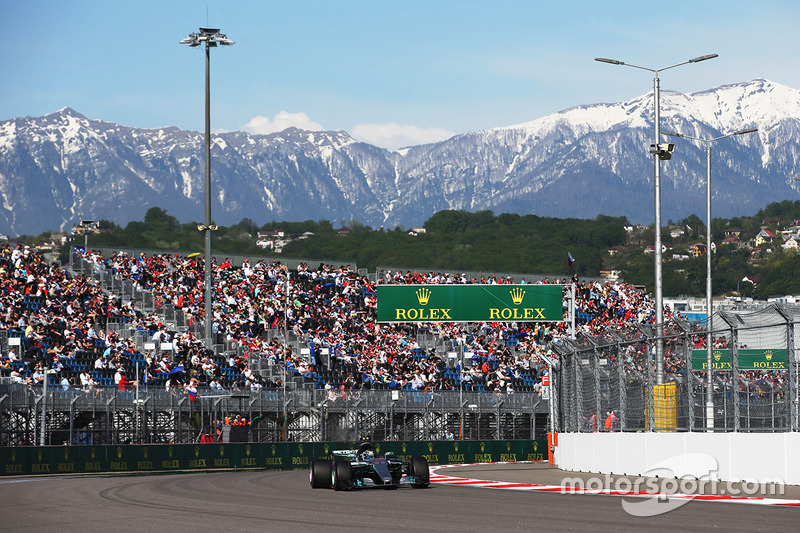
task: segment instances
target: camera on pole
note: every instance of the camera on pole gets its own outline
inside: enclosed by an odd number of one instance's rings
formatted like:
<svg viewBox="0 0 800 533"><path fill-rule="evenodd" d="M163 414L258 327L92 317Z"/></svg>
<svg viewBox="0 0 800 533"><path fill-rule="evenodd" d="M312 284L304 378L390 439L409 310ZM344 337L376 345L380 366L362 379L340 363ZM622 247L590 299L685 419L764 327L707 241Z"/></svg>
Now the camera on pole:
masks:
<svg viewBox="0 0 800 533"><path fill-rule="evenodd" d="M671 143L661 143L659 144L650 144L650 150L649 150L651 154L657 154L661 160L667 160L671 159L672 153L674 151L675 145Z"/></svg>

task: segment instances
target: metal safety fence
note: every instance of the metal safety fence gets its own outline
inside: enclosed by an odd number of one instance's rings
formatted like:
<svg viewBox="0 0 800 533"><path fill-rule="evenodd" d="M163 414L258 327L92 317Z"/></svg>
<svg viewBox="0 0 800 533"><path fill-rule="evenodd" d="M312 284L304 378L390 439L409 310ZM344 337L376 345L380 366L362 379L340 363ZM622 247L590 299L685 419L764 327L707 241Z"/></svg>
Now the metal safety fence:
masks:
<svg viewBox="0 0 800 533"><path fill-rule="evenodd" d="M665 324L663 337L657 338L653 327L639 325L625 329L608 329L597 335L578 334L575 339L560 339L549 345L555 357L552 382L555 389L555 426L557 430L570 432L621 431L726 431L765 432L798 430L798 355L794 340L800 326L800 309L794 306L771 305L755 311L719 311L712 316L711 328L698 329L676 315ZM657 366L659 342L663 351L663 378L659 383ZM712 339L710 354L706 344L709 331Z"/></svg>
<svg viewBox="0 0 800 533"><path fill-rule="evenodd" d="M112 388L84 389L35 386L11 383L4 377L0 387L0 446L43 445L93 445L214 442L223 438L222 427L230 425L235 416L245 418L249 442L314 442L367 439L374 440L508 440L546 438L548 405L537 393L484 393L460 391L359 390L343 394L317 389L270 389L242 392L201 390L194 400L185 392L153 387L122 391Z"/></svg>

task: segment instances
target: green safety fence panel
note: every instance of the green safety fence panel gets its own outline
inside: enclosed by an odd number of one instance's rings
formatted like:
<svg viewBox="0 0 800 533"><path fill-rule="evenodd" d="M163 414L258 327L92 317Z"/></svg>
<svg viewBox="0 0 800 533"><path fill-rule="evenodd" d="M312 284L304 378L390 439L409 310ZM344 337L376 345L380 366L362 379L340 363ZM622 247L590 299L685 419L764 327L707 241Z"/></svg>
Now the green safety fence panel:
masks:
<svg viewBox="0 0 800 533"><path fill-rule="evenodd" d="M308 469L312 460L327 458L334 450L349 450L357 448L359 443L349 442L229 443L79 446L0 447L0 475L24 475L86 473L190 471L237 469L266 469L277 470ZM527 461L542 461L547 459L547 446L545 440L489 441L380 441L371 443L378 454L392 452L405 461L415 456L424 456L431 465Z"/></svg>

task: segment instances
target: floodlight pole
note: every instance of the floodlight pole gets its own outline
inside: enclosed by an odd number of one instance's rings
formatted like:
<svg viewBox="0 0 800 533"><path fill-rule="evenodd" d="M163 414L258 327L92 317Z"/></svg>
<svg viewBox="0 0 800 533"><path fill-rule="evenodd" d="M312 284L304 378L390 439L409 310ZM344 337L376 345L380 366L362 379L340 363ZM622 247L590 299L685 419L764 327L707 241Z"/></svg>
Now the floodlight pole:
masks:
<svg viewBox="0 0 800 533"><path fill-rule="evenodd" d="M204 268L205 292L204 335L207 340L209 350L213 347L212 331L213 297L211 263L212 254L211 249L212 226L211 209L211 137L210 114L210 44L207 40L205 48L206 61L205 80L205 219L204 235L205 239L205 255Z"/></svg>
<svg viewBox="0 0 800 533"><path fill-rule="evenodd" d="M235 44L217 29L205 28L200 28L198 33L192 33L185 39L181 40L179 44L187 44L193 48L205 42L206 67L205 74L205 224L197 226L199 230L205 233L205 267L204 272L205 282L204 313L205 317L204 324L204 334L208 349L212 348L212 325L213 301L211 263L211 232L217 229L217 226L212 224L211 213L211 137L210 114L210 49L218 44L226 46Z"/></svg>
<svg viewBox="0 0 800 533"><path fill-rule="evenodd" d="M706 428L710 430L714 427L713 365L713 327L712 318L713 312L712 285L711 250L712 244L711 217L711 199L712 195L711 182L711 161L712 143L728 137L756 132L756 127L732 132L715 138L705 139L673 132L663 132L664 135L685 138L705 143L707 163L706 188L706 206L707 210L706 223L706 266L707 270L706 283L706 312L707 316L706 327L706 350L707 354L706 375Z"/></svg>
<svg viewBox="0 0 800 533"><path fill-rule="evenodd" d="M658 147L660 140L660 85L659 72L687 64L694 63L718 57L717 53L698 57L676 64L658 69L654 69L622 62L617 60L604 58L596 58L595 61L617 65L627 66L644 70L654 73L654 142L656 150L651 150L654 158L654 181L655 241L654 245L655 265L655 312L656 344L655 381L658 386L664 383L664 352L663 335L664 327L662 253L661 226L661 160L664 155Z"/></svg>
<svg viewBox="0 0 800 533"><path fill-rule="evenodd" d="M81 219L80 226L83 230L84 234L84 250L88 253L88 235L89 229L93 227L97 227L98 223L93 220L85 220Z"/></svg>

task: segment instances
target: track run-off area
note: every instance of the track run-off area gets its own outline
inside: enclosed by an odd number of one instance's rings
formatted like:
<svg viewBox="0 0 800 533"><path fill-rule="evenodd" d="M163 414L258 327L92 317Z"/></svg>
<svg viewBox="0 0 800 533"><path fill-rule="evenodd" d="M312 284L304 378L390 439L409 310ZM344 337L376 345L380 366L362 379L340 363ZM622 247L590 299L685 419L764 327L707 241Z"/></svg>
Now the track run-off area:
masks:
<svg viewBox="0 0 800 533"><path fill-rule="evenodd" d="M604 494L596 488L562 493L563 480L590 477L561 471L544 463L491 464L432 467L432 485L426 489L403 488L396 490L369 489L346 492L310 488L307 470L216 472L203 473L0 478L0 508L3 532L55 530L89 532L126 531L326 531L382 530L387 531L476 531L586 530L599 531L683 530L751 531L757 529L793 530L800 516L800 488L792 486L768 498L708 498L708 494L674 504L676 496Z"/></svg>

